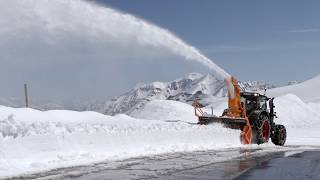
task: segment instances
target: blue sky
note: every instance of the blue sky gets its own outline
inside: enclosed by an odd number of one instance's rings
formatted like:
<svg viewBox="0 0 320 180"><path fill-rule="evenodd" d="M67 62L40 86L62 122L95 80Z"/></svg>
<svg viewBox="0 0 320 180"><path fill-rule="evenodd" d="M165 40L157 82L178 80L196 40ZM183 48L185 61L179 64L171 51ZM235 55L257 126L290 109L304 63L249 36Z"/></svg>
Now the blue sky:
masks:
<svg viewBox="0 0 320 180"><path fill-rule="evenodd" d="M3 85L1 89L0 96L7 97L18 97L23 98L22 88L24 83L28 83L32 99L60 100L97 99L108 99L126 92L140 82L170 81L192 72L211 73L208 69L198 63L185 60L186 54L177 53L181 48L184 52L185 46L175 46L177 38L172 37L168 39L159 29L141 22L141 18L158 26L169 30L188 43L198 48L204 54L231 74L241 81L252 80L264 81L278 85L284 85L289 81L295 80L303 81L319 74L320 60L320 1L312 0L304 1L286 0L278 1L274 0L262 1L247 0L243 1L187 0L94 0L72 1L58 0L54 1L32 0L11 0L9 1L0 1L0 81ZM114 9L139 17L125 16Z"/></svg>
<svg viewBox="0 0 320 180"><path fill-rule="evenodd" d="M320 23L319 19L320 15L320 1L313 0L307 1L290 0L284 1L270 0L272 1L256 1L252 0L242 1L233 1L229 0L225 1L205 0L198 1L192 0L163 0L159 1L139 0L132 1L118 0L95 0L98 2L129 13L156 24L173 32L184 40L200 49L204 54L213 59L218 64L241 80L263 80L278 84L283 84L292 80L297 80L302 81L310 78L320 73Z"/></svg>

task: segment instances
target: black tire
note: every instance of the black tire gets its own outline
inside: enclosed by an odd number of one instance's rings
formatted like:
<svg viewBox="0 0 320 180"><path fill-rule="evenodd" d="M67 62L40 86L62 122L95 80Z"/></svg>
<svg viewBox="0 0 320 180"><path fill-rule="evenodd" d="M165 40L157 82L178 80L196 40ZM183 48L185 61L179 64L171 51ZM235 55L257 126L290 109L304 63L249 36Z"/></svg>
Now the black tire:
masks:
<svg viewBox="0 0 320 180"><path fill-rule="evenodd" d="M275 125L274 131L271 138L272 141L275 145L282 146L285 144L286 140L286 135L287 137L286 130L285 126L281 125Z"/></svg>
<svg viewBox="0 0 320 180"><path fill-rule="evenodd" d="M270 138L270 123L268 117L264 115L261 115L258 120L253 121L253 134L252 143L261 144L268 142Z"/></svg>

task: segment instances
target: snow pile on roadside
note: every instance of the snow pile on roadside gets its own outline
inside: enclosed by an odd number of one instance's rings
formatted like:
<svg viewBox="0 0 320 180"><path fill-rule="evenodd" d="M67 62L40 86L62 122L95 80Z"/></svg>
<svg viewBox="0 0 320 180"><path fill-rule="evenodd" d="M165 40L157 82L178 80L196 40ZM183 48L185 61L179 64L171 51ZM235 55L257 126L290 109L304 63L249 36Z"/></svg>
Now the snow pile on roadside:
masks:
<svg viewBox="0 0 320 180"><path fill-rule="evenodd" d="M275 101L277 116L279 116L279 119L276 119L277 122L283 124L287 127L298 128L311 127L315 125L319 125L320 123L320 116L316 107L318 105L320 105L315 103L312 105L309 104L304 102L299 98L295 95L291 94L287 94L289 95L282 96L275 99Z"/></svg>
<svg viewBox="0 0 320 180"><path fill-rule="evenodd" d="M151 120L174 121L178 121L192 123L197 123L198 121L197 117L195 115L194 107L188 104L177 101L169 100L155 100L148 102L144 107L133 113L130 115L136 118L147 119ZM227 102L227 98L217 98L213 103L206 107L202 108L203 112L211 115L212 111L214 115L219 116L221 115L224 109L226 109L227 105L226 100ZM213 109L210 108L212 107Z"/></svg>
<svg viewBox="0 0 320 180"><path fill-rule="evenodd" d="M219 125L202 126L193 124L196 120L192 106L180 102L165 100L150 101L134 118L124 115L108 116L94 112L81 112L57 110L44 112L32 109L20 108L11 108L0 105L0 177L10 176L61 167L71 166L103 161L121 159L133 157L175 152L214 149L237 147L241 146L239 139L240 130L235 130L223 128ZM320 103L316 101L306 103L292 93L276 98L275 103L277 114L279 118L275 120L277 124L285 124L288 133L286 145L320 145L320 117L318 113L320 109ZM227 103L222 100L212 104L214 114L219 116ZM277 148L270 142L265 146ZM211 113L208 107L205 112Z"/></svg>
<svg viewBox="0 0 320 180"><path fill-rule="evenodd" d="M274 120L278 124L282 124L286 126L287 132L287 140L286 145L313 145L320 146L320 131L319 133L320 125L320 117L319 113L320 107L320 103L307 103L303 102L300 98L292 94L288 94L275 99L275 104L278 118Z"/></svg>
<svg viewBox="0 0 320 180"><path fill-rule="evenodd" d="M154 121L132 118L126 115L108 116L93 112L80 112L56 110L43 112L31 109L27 109L23 108L19 109L0 106L0 177L10 176L19 174L51 169L56 167L69 166L109 160L121 159L130 157L182 151L191 151L241 146L239 140L239 131L222 128L218 125L201 126L188 124L183 122L174 122Z"/></svg>
<svg viewBox="0 0 320 180"><path fill-rule="evenodd" d="M299 97L293 94L287 94L287 95L276 97L275 102L276 110L278 118L274 119L276 124L282 124L286 126L287 130L287 145L320 145L320 134L318 129L320 129L320 116L318 112L320 111L320 103L316 102L308 103L303 102ZM191 123L197 121L194 116L194 111L192 106L179 102L164 100L155 100L146 104L146 105L140 112L135 114L136 117L160 120L177 120L191 122ZM219 101L213 103L209 106L202 109L208 113L212 113L210 108L212 105L214 115L220 116L223 110L227 107L226 99L224 98ZM271 140L268 144L272 145Z"/></svg>
<svg viewBox="0 0 320 180"><path fill-rule="evenodd" d="M134 117L144 119L154 120L175 121L179 121L193 123L197 123L197 118L194 114L194 107L188 104L177 101L169 100L153 100L145 105L143 108L138 111L131 114Z"/></svg>
<svg viewBox="0 0 320 180"><path fill-rule="evenodd" d="M288 94L293 94L297 96L302 100L305 102L310 102L316 100L320 101L319 100L320 96L319 92L320 86L320 75L317 76L311 79L301 83L288 86L281 87L277 88L270 89L267 94L270 96L279 97L277 96L282 96Z"/></svg>

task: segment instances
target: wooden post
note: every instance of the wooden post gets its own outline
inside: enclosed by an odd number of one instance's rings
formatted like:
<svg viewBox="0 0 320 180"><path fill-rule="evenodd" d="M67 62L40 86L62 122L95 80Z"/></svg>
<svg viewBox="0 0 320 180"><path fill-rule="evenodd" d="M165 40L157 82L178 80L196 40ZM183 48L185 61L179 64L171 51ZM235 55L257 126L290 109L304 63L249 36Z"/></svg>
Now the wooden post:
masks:
<svg viewBox="0 0 320 180"><path fill-rule="evenodd" d="M29 107L28 96L27 84L24 84L25 100L25 103L26 107Z"/></svg>

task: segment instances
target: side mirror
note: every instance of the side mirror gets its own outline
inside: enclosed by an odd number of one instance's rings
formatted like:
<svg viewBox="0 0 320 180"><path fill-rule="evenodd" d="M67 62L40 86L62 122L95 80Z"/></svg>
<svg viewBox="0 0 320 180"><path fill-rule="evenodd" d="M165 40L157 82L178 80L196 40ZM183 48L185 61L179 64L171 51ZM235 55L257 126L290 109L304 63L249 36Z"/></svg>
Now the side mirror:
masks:
<svg viewBox="0 0 320 180"><path fill-rule="evenodd" d="M275 108L274 104L273 100L274 102L274 98L271 98L269 101L269 107L271 108Z"/></svg>

